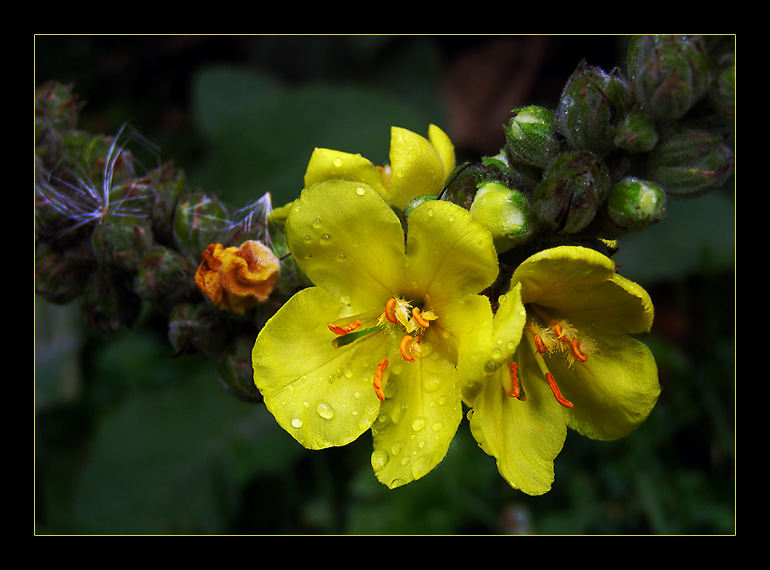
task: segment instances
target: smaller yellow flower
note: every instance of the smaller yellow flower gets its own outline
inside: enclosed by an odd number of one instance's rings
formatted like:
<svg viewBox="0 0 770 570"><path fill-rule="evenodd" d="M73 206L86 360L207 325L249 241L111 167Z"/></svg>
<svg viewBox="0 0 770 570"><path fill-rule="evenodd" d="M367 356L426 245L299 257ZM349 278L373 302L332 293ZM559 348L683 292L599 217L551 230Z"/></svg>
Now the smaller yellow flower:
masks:
<svg viewBox="0 0 770 570"><path fill-rule="evenodd" d="M389 157L390 164L382 167L376 166L361 155L321 148L314 149L304 179L305 189L318 182L332 180L345 180L364 183L374 188L387 203L403 211L411 199L422 194L439 194L448 177L455 167L454 147L449 138L438 126L430 125L427 139L403 128L392 127Z"/></svg>
<svg viewBox="0 0 770 570"><path fill-rule="evenodd" d="M549 490L554 479L553 461L562 450L568 427L595 440L613 440L628 435L646 419L657 401L660 389L655 361L648 347L632 336L650 331L654 312L650 298L643 288L616 273L614 263L606 256L584 247L562 246L536 253L523 262L513 274L510 291L499 299L499 307L491 325L487 322L477 336L476 357L475 370L485 369L489 381L466 385L464 397L472 408L471 431L484 451L496 458L499 471L511 486L531 495L543 494Z"/></svg>
<svg viewBox="0 0 770 570"><path fill-rule="evenodd" d="M240 247L231 247L225 248L219 243L209 245L202 255L202 260L195 275L195 281L200 290L219 308L240 314L266 300L272 291L280 274L280 262L270 249L259 241L250 240L243 243Z"/></svg>

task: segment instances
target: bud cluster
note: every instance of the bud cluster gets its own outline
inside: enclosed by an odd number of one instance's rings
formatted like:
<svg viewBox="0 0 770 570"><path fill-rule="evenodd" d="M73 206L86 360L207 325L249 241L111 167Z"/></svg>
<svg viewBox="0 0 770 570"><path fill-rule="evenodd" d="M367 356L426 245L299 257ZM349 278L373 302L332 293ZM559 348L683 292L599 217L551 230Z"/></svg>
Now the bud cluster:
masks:
<svg viewBox="0 0 770 570"><path fill-rule="evenodd" d="M619 68L608 71L582 61L566 83L554 110L534 105L513 109L509 123L504 126L506 144L496 156L483 158L479 163L460 165L440 197L468 208L476 219L491 229L500 254L524 245L530 251L569 242L593 246L645 228L665 218L667 200L693 198L722 186L732 175L735 166L731 140L734 134L735 77L734 39L726 36L635 36L630 39L624 71ZM509 233L505 226L513 212L528 226ZM502 199L503 189L516 199Z"/></svg>
<svg viewBox="0 0 770 570"><path fill-rule="evenodd" d="M216 359L221 382L235 393L250 400L259 397L247 387L252 384L250 370L244 370L244 362L249 362L249 350L242 338L254 338L262 322L294 291L296 275L288 264L277 260L286 250L282 234L268 222L269 196L252 208L233 213L214 196L188 186L184 173L167 162L152 170L139 172L124 129L114 137L94 136L77 130L78 114L81 106L70 87L52 82L37 90L35 101L36 173L35 268L36 292L47 301L58 304L77 303L89 325L106 335L136 322L145 304L167 317L169 341L177 353L197 353ZM224 295L232 282L241 296L230 295L230 303L215 305L208 292L196 286L195 276L211 243L220 243L233 250L247 243L249 252L258 251L273 264L263 280L249 257L235 259L253 271L236 268L223 274ZM235 304L234 299L250 299Z"/></svg>

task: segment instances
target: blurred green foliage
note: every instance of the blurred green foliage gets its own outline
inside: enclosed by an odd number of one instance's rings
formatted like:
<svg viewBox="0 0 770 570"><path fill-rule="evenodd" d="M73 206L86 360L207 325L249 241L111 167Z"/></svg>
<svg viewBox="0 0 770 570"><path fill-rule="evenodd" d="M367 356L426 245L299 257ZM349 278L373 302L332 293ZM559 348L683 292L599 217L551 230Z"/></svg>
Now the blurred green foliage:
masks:
<svg viewBox="0 0 770 570"><path fill-rule="evenodd" d="M375 480L368 461L372 443L368 435L344 448L312 452L300 448L261 406L237 401L217 386L212 363L196 357L172 355L161 320L147 308L137 326L104 339L87 328L75 306L57 307L35 300L35 529L38 534L726 534L735 533L735 353L734 187L700 199L673 204L665 222L623 241L617 259L622 273L649 288L658 316L648 341L658 360L663 392L649 420L635 434L616 442L595 442L571 433L557 462L554 490L542 497L529 497L509 488L462 425L446 459L428 477L391 492ZM270 191L277 206L298 195L308 157L316 145L362 154L376 163L386 163L391 124L426 134L428 123L444 124L447 114L440 82L448 60L435 37L270 37L240 38L236 57L222 38L187 42L169 57L169 38L37 37L36 80L74 81L84 100L97 99L82 114L96 132L111 132L127 119L188 173L192 185L207 189L238 208ZM99 54L112 53L140 61L114 71ZM164 45L167 67L154 69L152 51ZM171 109L183 108L189 120L173 121ZM168 96L184 82L183 97Z"/></svg>

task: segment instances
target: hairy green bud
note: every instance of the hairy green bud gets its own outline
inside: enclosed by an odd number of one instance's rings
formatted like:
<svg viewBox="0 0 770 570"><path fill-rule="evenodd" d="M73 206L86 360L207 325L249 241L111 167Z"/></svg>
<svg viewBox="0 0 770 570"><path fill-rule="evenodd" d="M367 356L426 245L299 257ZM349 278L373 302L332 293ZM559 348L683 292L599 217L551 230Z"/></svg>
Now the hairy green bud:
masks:
<svg viewBox="0 0 770 570"><path fill-rule="evenodd" d="M727 180L732 175L734 168L734 156L732 151L725 143L724 138L720 135L709 131L696 129L686 129L678 131L674 131L665 136L650 154L644 173L645 177L660 184L669 194L678 198L688 198L700 196L716 188Z"/></svg>
<svg viewBox="0 0 770 570"><path fill-rule="evenodd" d="M228 226L228 213L226 208L220 200L199 190L186 190L178 202L175 211L173 225L173 235L176 246L184 253L191 256L197 260L209 244L219 241L219 236Z"/></svg>
<svg viewBox="0 0 770 570"><path fill-rule="evenodd" d="M175 307L170 314L168 334L170 342L178 354L193 353L198 353L205 356L216 357L222 353L228 341L229 333L225 313L212 305L205 303L183 303Z"/></svg>
<svg viewBox="0 0 770 570"><path fill-rule="evenodd" d="M706 92L710 81L710 64L701 38L689 36L667 36L634 36L631 41L627 56L627 63L633 97L654 120L675 120L683 117Z"/></svg>
<svg viewBox="0 0 770 570"><path fill-rule="evenodd" d="M626 114L623 120L618 126L614 139L615 146L632 153L642 153L651 151L660 139L654 123L642 110L637 108L630 111Z"/></svg>
<svg viewBox="0 0 770 570"><path fill-rule="evenodd" d="M616 68L608 73L597 67L588 65L583 61L569 79L562 92L557 110L558 126L560 132L575 150L588 150L600 156L605 155L613 150L615 133L618 124L622 121L629 102L628 87Z"/></svg>
<svg viewBox="0 0 770 570"><path fill-rule="evenodd" d="M541 168L545 168L558 153L560 149L560 142L557 135L555 114L550 110L537 106L529 106L512 110L513 115L508 126L504 128L506 139L506 150L514 162L520 162Z"/></svg>
<svg viewBox="0 0 770 570"><path fill-rule="evenodd" d="M469 211L474 219L480 223L491 233L495 247L498 253L504 252L529 240L534 232L535 222L531 208L525 196L520 192L497 182L489 182L481 186L478 190Z"/></svg>
<svg viewBox="0 0 770 570"><path fill-rule="evenodd" d="M625 234L641 230L650 225L659 222L665 217L667 209L667 201L665 191L658 185L652 182L632 177L626 177L611 188L607 202L607 212L611 228L610 234L604 237L618 237Z"/></svg>
<svg viewBox="0 0 770 570"><path fill-rule="evenodd" d="M611 185L611 181L606 165L593 153L586 151L561 154L549 166L533 194L532 206L540 221L558 233L575 234L586 228L591 223L600 207L605 201Z"/></svg>

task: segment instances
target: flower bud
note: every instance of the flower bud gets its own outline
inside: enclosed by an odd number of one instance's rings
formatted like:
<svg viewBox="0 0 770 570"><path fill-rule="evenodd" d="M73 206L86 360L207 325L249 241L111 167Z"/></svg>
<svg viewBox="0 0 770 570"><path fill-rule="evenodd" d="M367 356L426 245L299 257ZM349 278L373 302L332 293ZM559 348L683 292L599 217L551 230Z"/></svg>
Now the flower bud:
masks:
<svg viewBox="0 0 770 570"><path fill-rule="evenodd" d="M176 305L193 300L197 290L194 283L195 266L185 257L175 251L163 246L154 246L147 251L139 263L134 280L134 289L140 297L153 303L164 312L168 313Z"/></svg>
<svg viewBox="0 0 770 570"><path fill-rule="evenodd" d="M183 253L197 258L207 247L211 243L217 241L221 233L228 228L228 213L224 205L216 197L210 196L199 190L187 190L178 202L174 215L173 228L174 242Z"/></svg>
<svg viewBox="0 0 770 570"><path fill-rule="evenodd" d="M626 114L623 120L618 126L614 139L615 146L632 153L639 153L648 152L654 148L658 141L659 137L654 123L642 110L637 108L630 111Z"/></svg>
<svg viewBox="0 0 770 570"><path fill-rule="evenodd" d="M729 119L735 119L735 96L736 92L735 75L735 54L731 53L723 56L719 63L719 68L715 78L710 88L709 95L712 104L715 109Z"/></svg>
<svg viewBox="0 0 770 570"><path fill-rule="evenodd" d="M218 357L222 352L228 339L228 329L225 315L213 306L201 303L185 303L176 306L172 311L169 320L168 338L170 342L178 354L193 354L197 353L211 357Z"/></svg>
<svg viewBox="0 0 770 570"><path fill-rule="evenodd" d="M587 151L562 154L553 161L544 174L543 178L534 191L532 205L534 211L541 222L559 233L573 234L582 231L593 219L600 206L605 201L611 185L611 181L607 168L603 162L593 154Z"/></svg>
<svg viewBox="0 0 770 570"><path fill-rule="evenodd" d="M265 301L273 290L280 274L280 261L267 246L258 241L250 240L243 243L240 248L234 247L223 248L221 244L212 244L202 253L202 261L195 275L195 283L204 294L219 308L241 314Z"/></svg>
<svg viewBox="0 0 770 570"><path fill-rule="evenodd" d="M663 219L666 214L666 193L661 187L654 183L632 177L626 177L611 188L607 202L607 212L611 229L605 237L618 237L622 235L640 230Z"/></svg>
<svg viewBox="0 0 770 570"><path fill-rule="evenodd" d="M237 397L248 402L262 402L262 395L254 384L251 354L254 342L254 338L241 336L237 338L227 346L224 352L217 360L215 368L220 383L228 392Z"/></svg>
<svg viewBox="0 0 770 570"><path fill-rule="evenodd" d="M114 272L98 270L90 274L83 287L78 298L81 311L89 325L104 334L109 334L118 330L123 326L130 326L134 324L139 315L141 307L141 300L134 292L129 289L128 284L124 278Z"/></svg>
<svg viewBox="0 0 770 570"><path fill-rule="evenodd" d="M404 217L408 218L412 211L419 206L428 201L436 200L437 196L433 194L423 194L415 197L410 200L406 207L404 211Z"/></svg>
<svg viewBox="0 0 770 570"><path fill-rule="evenodd" d="M556 135L556 119L553 111L537 106L530 106L512 110L513 115L508 127L504 127L506 138L506 150L514 161L544 168L559 153L560 142Z"/></svg>
<svg viewBox="0 0 770 570"><path fill-rule="evenodd" d="M154 241L150 219L137 217L109 214L102 218L99 224L95 227L91 240L95 258L98 263L108 269L115 269L128 272L134 272L147 249L153 245Z"/></svg>
<svg viewBox="0 0 770 570"><path fill-rule="evenodd" d="M724 182L732 175L734 167L734 155L721 136L712 132L698 129L685 129L667 134L650 154L644 173L645 177L660 184L667 193L678 198L696 197L713 190Z"/></svg>
<svg viewBox="0 0 770 570"><path fill-rule="evenodd" d="M470 212L474 220L480 223L491 233L496 250L501 253L527 241L534 234L534 217L530 206L525 196L517 190L513 190L498 182L489 182L480 187L470 208Z"/></svg>
<svg viewBox="0 0 770 570"><path fill-rule="evenodd" d="M615 132L625 113L629 102L628 87L616 68L608 73L597 67L587 65L582 61L563 89L557 111L558 125L559 130L571 146L577 150L588 150L602 157L613 150Z"/></svg>
<svg viewBox="0 0 770 570"><path fill-rule="evenodd" d="M35 253L35 291L49 302L56 304L66 304L75 299L84 285L92 269L93 265L90 248L86 240L77 245L60 250L42 245L38 247Z"/></svg>
<svg viewBox="0 0 770 570"><path fill-rule="evenodd" d="M627 63L633 97L654 120L675 120L683 117L706 92L710 81L709 62L705 52L705 48L700 38L684 36L634 36L631 41L627 57Z"/></svg>

